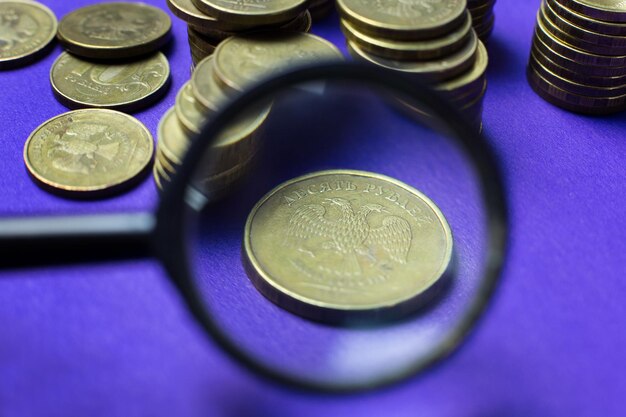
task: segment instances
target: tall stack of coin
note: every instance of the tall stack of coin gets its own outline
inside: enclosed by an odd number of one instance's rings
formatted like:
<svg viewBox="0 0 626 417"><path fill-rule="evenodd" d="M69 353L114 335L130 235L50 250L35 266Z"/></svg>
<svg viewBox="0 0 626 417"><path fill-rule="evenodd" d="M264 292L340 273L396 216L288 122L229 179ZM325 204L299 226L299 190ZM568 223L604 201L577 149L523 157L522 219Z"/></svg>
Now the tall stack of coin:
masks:
<svg viewBox="0 0 626 417"><path fill-rule="evenodd" d="M146 4L117 2L98 4L77 9L63 17L59 24L57 37L67 50L59 56L51 68L50 79L55 95L60 102L70 108L94 107L133 111L152 103L163 95L167 88L170 72L168 60L158 49L168 41L172 22L164 11Z"/></svg>
<svg viewBox="0 0 626 417"><path fill-rule="evenodd" d="M497 0L467 0L468 9L472 16L473 26L479 37L482 41L486 41L492 33L495 23L495 15L493 11L496 1Z"/></svg>
<svg viewBox="0 0 626 417"><path fill-rule="evenodd" d="M440 2L408 4L400 0L394 0L384 4L370 0L338 0L342 28L347 39L349 49L354 58L428 81L445 95L479 128L481 124L483 99L486 89L487 52L472 26L472 20L465 0L444 0ZM423 114L420 109L410 108L419 114Z"/></svg>
<svg viewBox="0 0 626 417"><path fill-rule="evenodd" d="M527 74L531 86L537 94L552 104L571 111L588 114L609 114L626 110L626 2L614 0L544 0L538 15Z"/></svg>
<svg viewBox="0 0 626 417"><path fill-rule="evenodd" d="M171 11L188 25L188 37L191 55L194 66L198 64L201 60L213 53L219 43L231 36L248 32L278 28L284 30L307 32L311 29L312 22L311 15L306 9L307 5L306 0L268 0L257 3L252 2L247 4L225 0L166 0Z"/></svg>
<svg viewBox="0 0 626 417"><path fill-rule="evenodd" d="M214 54L199 62L190 80L178 93L175 106L166 113L162 119L158 131L157 157L154 168L154 177L158 187L162 188L179 167L194 137L199 134L202 127L212 116L232 95L242 91L250 84L281 70L313 61L340 59L342 54L330 43L314 35L288 31L271 31L231 37L219 45ZM218 198L245 173L256 152L263 124L270 112L270 104L264 107L253 110L237 119L230 127L222 132L210 151L211 162L204 165L204 171L196 174L195 187L209 198Z"/></svg>

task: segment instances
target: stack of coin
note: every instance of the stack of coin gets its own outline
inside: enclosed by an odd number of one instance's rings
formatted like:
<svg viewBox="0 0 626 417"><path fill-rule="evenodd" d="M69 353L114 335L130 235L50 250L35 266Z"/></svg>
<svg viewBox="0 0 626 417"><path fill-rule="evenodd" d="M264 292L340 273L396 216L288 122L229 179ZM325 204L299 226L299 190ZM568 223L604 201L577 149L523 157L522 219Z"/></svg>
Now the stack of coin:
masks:
<svg viewBox="0 0 626 417"><path fill-rule="evenodd" d="M68 52L63 52L57 59L50 70L50 79L55 95L60 102L70 108L92 107L134 111L151 104L163 95L167 89L170 72L168 60L161 52L155 52L168 41L171 25L171 21L165 12L157 8L139 3L104 3L80 8L63 17L60 23L57 36Z"/></svg>
<svg viewBox="0 0 626 417"><path fill-rule="evenodd" d="M154 168L155 182L160 189L169 181L180 165L194 137L199 134L202 127L211 117L232 95L242 91L249 85L278 71L300 64L316 61L342 58L340 52L330 43L314 35L288 31L272 31L232 37L221 43L213 54L199 62L190 81L184 85L178 93L175 106L166 113L162 119L158 131L157 157ZM210 163L203 164L205 170L195 176L195 187L210 199L218 198L245 173L254 157L264 121L269 117L270 104L240 116L229 128L224 130L207 155L211 158Z"/></svg>
<svg viewBox="0 0 626 417"><path fill-rule="evenodd" d="M609 114L626 110L626 1L590 0L544 0L538 15L527 74L531 86L535 92L547 101L564 109L585 114Z"/></svg>
<svg viewBox="0 0 626 417"><path fill-rule="evenodd" d="M464 0L444 0L440 2L408 4L400 0L394 0L385 4L368 0L338 0L342 28L348 43L348 48L354 58L425 80L445 95L480 129L481 124L483 99L486 89L487 52L472 26L472 20ZM410 108L419 114L423 114L420 109Z"/></svg>
<svg viewBox="0 0 626 417"><path fill-rule="evenodd" d="M267 0L262 2L246 4L225 0L167 0L168 6L175 15L187 23L188 27L188 37L191 55L194 66L206 57L212 54L219 43L231 36L248 32L276 28L304 32L310 31L312 23L311 15L306 9L307 5L306 0Z"/></svg>
<svg viewBox="0 0 626 417"><path fill-rule="evenodd" d="M472 16L473 26L479 37L482 41L486 41L492 32L495 24L495 15L493 10L496 0L467 0L468 9Z"/></svg>

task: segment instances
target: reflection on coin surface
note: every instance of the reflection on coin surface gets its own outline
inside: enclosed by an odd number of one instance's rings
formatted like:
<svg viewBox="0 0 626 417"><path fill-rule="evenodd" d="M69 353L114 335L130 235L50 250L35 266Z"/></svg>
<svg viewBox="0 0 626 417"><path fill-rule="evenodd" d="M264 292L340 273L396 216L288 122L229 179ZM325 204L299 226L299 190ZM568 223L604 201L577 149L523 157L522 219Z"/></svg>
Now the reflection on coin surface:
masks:
<svg viewBox="0 0 626 417"><path fill-rule="evenodd" d="M435 204L418 191L394 179L377 174L359 171L335 170L312 173L281 184L261 199L249 215L245 229L243 258L249 277L266 297L285 309L310 318L322 320L341 320L354 313L370 310L392 310L405 312L422 302L421 298L441 279L450 262L452 250L452 236L446 220Z"/></svg>
<svg viewBox="0 0 626 417"><path fill-rule="evenodd" d="M45 48L56 37L57 23L55 15L46 7L33 1L10 0L12 1L0 1L0 69L17 66L23 63Z"/></svg>
<svg viewBox="0 0 626 417"><path fill-rule="evenodd" d="M59 57L52 66L50 77L53 90L61 102L71 108L84 107L115 108L129 110L134 110L157 99L166 87L170 72L167 58L160 52L147 58L129 63L110 64L90 62L64 52Z"/></svg>
<svg viewBox="0 0 626 417"><path fill-rule="evenodd" d="M430 38L443 34L451 30L462 21L466 8L466 0L392 0L388 1L374 0L338 0L337 4L345 19L357 26L363 32L374 36L380 35L398 39L407 38L421 39Z"/></svg>
<svg viewBox="0 0 626 417"><path fill-rule="evenodd" d="M199 104L208 110L217 111L222 104L228 100L228 96L223 92L215 77L214 56L209 56L198 63L192 75L191 84L193 93Z"/></svg>
<svg viewBox="0 0 626 417"><path fill-rule="evenodd" d="M266 25L282 23L294 18L306 8L306 0L241 0L237 1L225 0L193 0L194 4L202 11L207 14L223 21L241 24L260 25Z"/></svg>
<svg viewBox="0 0 626 417"><path fill-rule="evenodd" d="M219 45L215 53L215 70L217 78L226 86L232 89L241 91L245 86L257 81L278 71L285 70L290 67L321 61L337 60L343 57L337 48L329 42L317 36L305 33L276 31L231 37Z"/></svg>
<svg viewBox="0 0 626 417"><path fill-rule="evenodd" d="M80 193L102 191L125 184L142 173L151 160L153 152L153 140L148 130L135 118L117 111L100 109L85 109L64 113L49 120L37 128L27 140L24 150L24 158L27 168L36 180L49 187L62 191Z"/></svg>
<svg viewBox="0 0 626 417"><path fill-rule="evenodd" d="M140 3L115 2L98 4L84 7L76 10L63 17L59 24L58 37L68 51L78 55L90 58L106 58L115 59L133 57L155 51L167 41L171 25L170 17L158 8Z"/></svg>

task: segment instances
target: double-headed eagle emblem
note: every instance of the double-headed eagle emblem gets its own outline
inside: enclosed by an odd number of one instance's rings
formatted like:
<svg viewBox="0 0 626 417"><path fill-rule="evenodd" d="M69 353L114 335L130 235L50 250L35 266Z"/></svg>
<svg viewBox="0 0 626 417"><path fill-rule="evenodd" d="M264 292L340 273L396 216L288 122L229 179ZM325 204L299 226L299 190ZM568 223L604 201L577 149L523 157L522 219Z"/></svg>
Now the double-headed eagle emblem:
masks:
<svg viewBox="0 0 626 417"><path fill-rule="evenodd" d="M412 240L412 235L410 227L407 221L397 216L390 215L383 218L381 226L373 227L367 217L372 213L390 213L381 204L366 204L355 210L351 202L342 198L327 198L323 203L329 203L339 209L340 217L333 219L328 218L326 208L320 204L314 204L304 205L295 210L289 221L287 233L287 238L301 241L316 237L327 239L323 244L322 249L330 250L347 258L347 262L358 264L358 256L362 255L376 262L376 257L372 253L372 248L380 248L393 261L400 264L405 264ZM314 251L307 251L312 256L316 256Z"/></svg>

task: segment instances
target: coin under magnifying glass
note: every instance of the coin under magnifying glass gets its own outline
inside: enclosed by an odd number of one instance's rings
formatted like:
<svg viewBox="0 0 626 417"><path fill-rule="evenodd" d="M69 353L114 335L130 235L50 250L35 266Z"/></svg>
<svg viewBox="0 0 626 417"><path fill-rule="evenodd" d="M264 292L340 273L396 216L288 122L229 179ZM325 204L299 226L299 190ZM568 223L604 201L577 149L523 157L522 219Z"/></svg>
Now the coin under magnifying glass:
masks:
<svg viewBox="0 0 626 417"><path fill-rule="evenodd" d="M45 52L47 47L55 37L57 29L57 21L53 12L43 5L34 1L13 0L9 1L0 1L0 45L0 69L6 69L23 65L37 58L41 53Z"/></svg>
<svg viewBox="0 0 626 417"><path fill-rule="evenodd" d="M27 168L36 181L47 189L77 196L84 195L105 194L133 184L147 168L152 158L154 145L152 136L145 126L133 117L117 111L101 109L83 109L65 113L48 120L37 128L28 139L24 148L24 158Z"/></svg>
<svg viewBox="0 0 626 417"><path fill-rule="evenodd" d="M169 79L170 71L167 59L161 52L157 53L147 58L127 63L101 63L87 61L65 52L60 55L51 68L50 78L54 93L61 103L71 108L91 107L104 108L110 108L128 111L135 111L156 101L165 91Z"/></svg>
<svg viewBox="0 0 626 417"><path fill-rule="evenodd" d="M261 199L251 212L246 223L242 257L249 277L260 292L279 306L299 315L322 321L343 321L364 313L377 315L407 313L430 298L450 265L453 241L448 223L436 205L419 191L395 179L374 173L348 170L333 170L317 172L296 178L278 186Z"/></svg>
<svg viewBox="0 0 626 417"><path fill-rule="evenodd" d="M165 12L158 8L140 3L115 2L98 4L80 8L63 17L60 22L57 36L59 40L68 51L74 54L88 58L101 59L123 59L148 54L157 50L168 41L171 27L171 20Z"/></svg>

